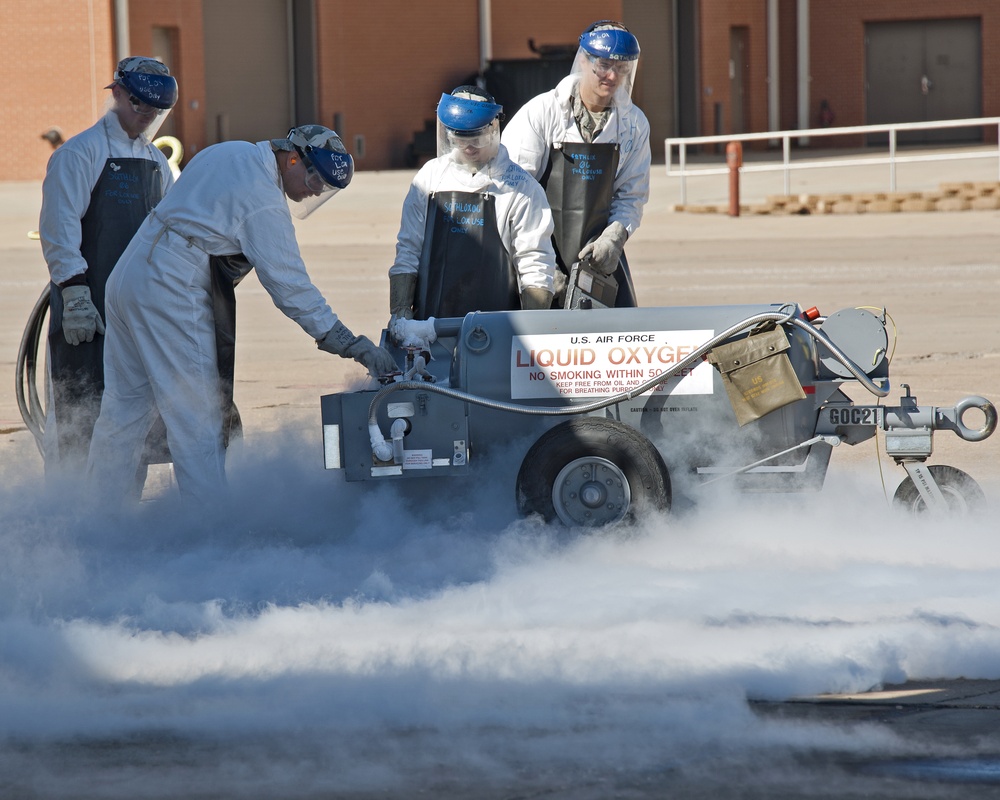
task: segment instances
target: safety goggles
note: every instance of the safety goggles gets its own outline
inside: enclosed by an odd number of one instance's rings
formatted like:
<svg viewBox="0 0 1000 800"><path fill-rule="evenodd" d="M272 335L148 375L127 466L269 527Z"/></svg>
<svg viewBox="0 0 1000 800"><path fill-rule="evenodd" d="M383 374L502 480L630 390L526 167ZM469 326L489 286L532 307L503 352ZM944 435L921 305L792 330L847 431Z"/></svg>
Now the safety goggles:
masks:
<svg viewBox="0 0 1000 800"><path fill-rule="evenodd" d="M130 95L128 101L133 111L138 114L147 115L151 114L158 116L164 113L168 109L160 109L148 104L144 102L134 95Z"/></svg>
<svg viewBox="0 0 1000 800"><path fill-rule="evenodd" d="M588 56L596 75L601 78L605 78L613 71L617 77L623 77L627 76L631 73L634 61L624 60L614 60L599 58L592 56Z"/></svg>
<svg viewBox="0 0 1000 800"><path fill-rule="evenodd" d="M327 183L317 169L307 161L302 162L306 165L306 172L305 185L313 192L317 194L330 190L334 188Z"/></svg>
<svg viewBox="0 0 1000 800"><path fill-rule="evenodd" d="M488 126L474 131L458 131L449 129L447 132L450 145L455 148L464 149L468 147L479 149L487 147L491 142L495 132Z"/></svg>

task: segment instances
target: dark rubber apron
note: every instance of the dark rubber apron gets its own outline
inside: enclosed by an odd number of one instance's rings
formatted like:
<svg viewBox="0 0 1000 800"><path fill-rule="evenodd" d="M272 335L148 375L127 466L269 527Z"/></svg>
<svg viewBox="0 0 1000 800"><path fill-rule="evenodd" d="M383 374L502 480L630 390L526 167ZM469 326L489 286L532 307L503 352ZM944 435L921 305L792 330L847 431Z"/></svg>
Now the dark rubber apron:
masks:
<svg viewBox="0 0 1000 800"><path fill-rule="evenodd" d="M473 311L515 310L520 308L517 278L497 227L494 196L484 193L448 191L429 194L423 248L418 273L415 313L415 319L459 317Z"/></svg>
<svg viewBox="0 0 1000 800"><path fill-rule="evenodd" d="M212 282L212 296L217 354L217 362L220 379L220 399L223 415L223 446L227 448L232 438L242 436L241 419L233 398L234 382L236 319L235 286L253 269L250 263L241 252L234 255L210 256L209 263Z"/></svg>
<svg viewBox="0 0 1000 800"><path fill-rule="evenodd" d="M159 164L150 160L138 158L109 158L92 192L89 206L81 222L82 232L81 253L88 266L86 276L92 300L103 321L105 317L105 289L107 281L118 259L149 212L163 198ZM86 459L104 388L103 354L104 337L98 334L92 341L71 346L65 339L62 328L63 307L61 289L53 283L50 287L50 314L48 338L53 410L56 422L59 458L76 457Z"/></svg>
<svg viewBox="0 0 1000 800"><path fill-rule="evenodd" d="M553 215L555 232L553 238L559 268L568 276L580 250L599 236L608 225L619 158L619 146L615 143L567 143L552 144L547 166L540 181L545 190ZM634 288L624 253L613 276L619 286L615 307L632 307L636 305Z"/></svg>

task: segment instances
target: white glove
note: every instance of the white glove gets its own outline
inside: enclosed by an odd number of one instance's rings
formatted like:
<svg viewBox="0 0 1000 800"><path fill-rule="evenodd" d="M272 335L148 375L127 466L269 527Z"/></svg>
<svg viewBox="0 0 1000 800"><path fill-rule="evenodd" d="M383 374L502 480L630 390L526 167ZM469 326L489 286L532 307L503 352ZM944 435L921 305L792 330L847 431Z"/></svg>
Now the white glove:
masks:
<svg viewBox="0 0 1000 800"><path fill-rule="evenodd" d="M379 376L400 371L390 352L372 343L366 336L356 336L338 320L334 327L322 339L317 341L317 345L321 350L335 354L345 358L351 358L364 366L372 377L378 378Z"/></svg>
<svg viewBox="0 0 1000 800"><path fill-rule="evenodd" d="M85 285L73 285L62 288L61 293L63 305L62 326L65 339L70 344L75 346L81 343L93 341L95 333L105 334L105 327L97 310L92 301L89 287Z"/></svg>
<svg viewBox="0 0 1000 800"><path fill-rule="evenodd" d="M603 275L611 275L617 269L628 234L624 226L619 222L611 222L596 240L584 246L577 257L580 262L587 262L597 272Z"/></svg>

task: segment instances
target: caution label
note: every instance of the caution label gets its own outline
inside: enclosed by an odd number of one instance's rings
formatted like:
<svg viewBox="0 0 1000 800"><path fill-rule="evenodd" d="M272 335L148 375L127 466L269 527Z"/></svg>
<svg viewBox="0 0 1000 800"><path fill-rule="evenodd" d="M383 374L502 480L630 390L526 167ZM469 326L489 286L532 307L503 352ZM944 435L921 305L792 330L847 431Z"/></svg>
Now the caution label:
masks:
<svg viewBox="0 0 1000 800"><path fill-rule="evenodd" d="M511 399L606 396L629 391L670 370L714 335L713 330L684 330L680 331L661 331L547 334L513 336L511 352ZM650 393L693 394L713 394L713 367L702 359L695 365L673 372L667 380L653 388Z"/></svg>

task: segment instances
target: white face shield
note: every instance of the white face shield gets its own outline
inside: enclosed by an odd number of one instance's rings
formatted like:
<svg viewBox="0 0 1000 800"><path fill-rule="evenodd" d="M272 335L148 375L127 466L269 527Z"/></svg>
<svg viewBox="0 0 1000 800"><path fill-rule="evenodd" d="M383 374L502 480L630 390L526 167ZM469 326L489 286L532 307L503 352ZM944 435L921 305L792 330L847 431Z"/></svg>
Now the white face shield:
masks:
<svg viewBox="0 0 1000 800"><path fill-rule="evenodd" d="M132 95L125 102L125 108L132 110L136 117L144 123L148 121L142 131L143 136L153 142L172 109L157 109L142 102L136 96ZM115 106L113 95L109 100L109 108Z"/></svg>
<svg viewBox="0 0 1000 800"><path fill-rule="evenodd" d="M438 135L438 156L451 156L456 163L475 171L482 168L498 154L500 139L499 121L495 120L483 128L473 131L458 131L448 128L439 120L437 125Z"/></svg>
<svg viewBox="0 0 1000 800"><path fill-rule="evenodd" d="M116 106L125 128L139 131L150 140L154 139L161 126L177 101L178 87L176 80L162 62L149 57L133 56L118 62L113 81L106 88L115 90L118 100L112 95L108 108Z"/></svg>
<svg viewBox="0 0 1000 800"><path fill-rule="evenodd" d="M581 48L578 52L574 64L572 74L578 76L581 94L585 101L607 107L613 105L625 105L630 102L637 61L613 60L596 57Z"/></svg>
<svg viewBox="0 0 1000 800"><path fill-rule="evenodd" d="M304 219L342 189L348 186L354 175L354 163L336 132L319 125L305 125L291 129L285 138L271 140L272 150L292 152L297 155L305 169L304 185L312 194L297 201L288 196L290 212L297 218Z"/></svg>
<svg viewBox="0 0 1000 800"><path fill-rule="evenodd" d="M578 77L581 97L587 105L606 108L612 105L627 105L630 101L640 52L636 38L619 23L607 21L596 24L582 34L571 74Z"/></svg>
<svg viewBox="0 0 1000 800"><path fill-rule="evenodd" d="M469 85L456 88L451 94L442 94L437 109L438 157L449 157L457 164L473 172L479 171L495 157L499 151L500 137L499 125L502 107L494 102L491 96L474 86Z"/></svg>

